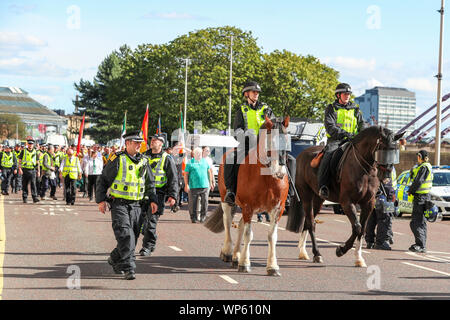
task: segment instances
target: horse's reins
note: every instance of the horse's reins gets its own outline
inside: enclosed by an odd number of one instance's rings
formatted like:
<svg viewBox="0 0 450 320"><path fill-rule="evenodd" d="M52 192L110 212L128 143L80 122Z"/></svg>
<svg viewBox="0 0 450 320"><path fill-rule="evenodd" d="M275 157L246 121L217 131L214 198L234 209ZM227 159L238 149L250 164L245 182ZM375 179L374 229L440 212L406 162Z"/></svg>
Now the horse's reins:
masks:
<svg viewBox="0 0 450 320"><path fill-rule="evenodd" d="M359 158L358 157L359 152L358 151L358 155L355 150L356 148L356 147L352 142L351 145L352 150L353 148L353 153L357 162L367 175L371 175L370 174L362 164ZM359 155L362 161L368 166L372 169L375 169L375 161L373 165L371 165L365 159L360 155ZM373 152L374 153L378 146L378 142Z"/></svg>

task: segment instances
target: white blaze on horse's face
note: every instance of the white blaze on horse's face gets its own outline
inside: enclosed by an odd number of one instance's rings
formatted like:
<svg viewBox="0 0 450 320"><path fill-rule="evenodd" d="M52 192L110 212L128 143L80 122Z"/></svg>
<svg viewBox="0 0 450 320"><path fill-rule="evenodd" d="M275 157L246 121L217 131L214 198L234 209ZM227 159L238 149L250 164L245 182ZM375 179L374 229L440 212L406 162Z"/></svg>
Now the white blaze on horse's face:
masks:
<svg viewBox="0 0 450 320"><path fill-rule="evenodd" d="M280 165L278 158L278 156L276 156L275 159L271 160L270 171L271 169L271 175L275 178L282 179L287 174L285 165Z"/></svg>

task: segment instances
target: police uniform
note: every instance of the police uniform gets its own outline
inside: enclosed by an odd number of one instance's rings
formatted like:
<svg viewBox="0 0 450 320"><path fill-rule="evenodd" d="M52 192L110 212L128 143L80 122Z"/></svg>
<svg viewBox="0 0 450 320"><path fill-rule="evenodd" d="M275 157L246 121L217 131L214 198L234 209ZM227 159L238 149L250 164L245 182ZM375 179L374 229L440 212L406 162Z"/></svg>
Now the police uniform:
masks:
<svg viewBox="0 0 450 320"><path fill-rule="evenodd" d="M44 199L46 191L50 188L50 196L53 200L57 200L55 195L56 191L56 177L54 157L48 150L44 155L43 160L41 183L41 199ZM54 177L51 176L54 175Z"/></svg>
<svg viewBox="0 0 450 320"><path fill-rule="evenodd" d="M22 188L22 176L19 172L18 169L15 174L14 173L11 182L12 192L17 194ZM20 148L19 144L18 146L17 144L16 147L14 151L13 151L16 157L17 162L18 161L21 150L16 148Z"/></svg>
<svg viewBox="0 0 450 320"><path fill-rule="evenodd" d="M414 195L413 204L413 209L411 217L410 226L412 232L415 238L415 243L409 249L410 251L419 252L426 252L427 227L426 220L424 213L426 209L426 202L430 200L430 192L431 190L433 177L431 164L426 160L428 153L424 150L420 150L417 155L425 161L411 169L411 185L407 193Z"/></svg>
<svg viewBox="0 0 450 320"><path fill-rule="evenodd" d="M4 195L9 195L8 191L11 180L13 176L14 172L17 168L17 160L14 152L10 150L11 151L7 151L3 150L5 151L0 152L0 168L2 175L2 182L1 187L3 196ZM6 147L5 149L10 149L10 147Z"/></svg>
<svg viewBox="0 0 450 320"><path fill-rule="evenodd" d="M149 256L155 250L157 238L156 229L160 216L163 214L165 206L165 202L168 197L171 197L177 201L179 184L178 183L178 172L173 158L167 153L162 150L160 153L154 154L150 148L145 154L148 158L151 169L155 178L155 182L158 210L156 213L148 216L142 227L144 236L143 241L142 248L139 253L143 256ZM158 139L165 143L165 138L160 135L156 135L152 138Z"/></svg>
<svg viewBox="0 0 450 320"><path fill-rule="evenodd" d="M381 183L379 193L377 196L377 201L374 209L367 222L366 229L365 238L367 245L368 250L372 248L383 250L391 250L389 243L392 239L393 234L392 229L392 220L394 212L388 210L388 208L394 210L394 202L396 182L396 173L394 167L391 172L391 176L388 183ZM387 204L391 204L392 206L386 207ZM375 227L376 229L376 235L375 232Z"/></svg>
<svg viewBox="0 0 450 320"><path fill-rule="evenodd" d="M61 165L62 169L62 175L64 179L65 200L67 205L74 205L76 198L76 183L78 179L81 174L81 167L79 158L74 154L70 157L65 157Z"/></svg>
<svg viewBox="0 0 450 320"><path fill-rule="evenodd" d="M324 155L319 166L318 177L318 183L320 190L320 196L326 199L328 196L328 190L331 160L334 152L338 149L341 144L361 131L364 127L364 121L361 113L358 107L352 102L345 105L340 104L338 94L345 93L351 93L351 87L347 84L339 84L336 88L335 92L337 97L336 101L328 106L325 111L324 120L324 125L328 136L327 145L324 150Z"/></svg>
<svg viewBox="0 0 450 320"><path fill-rule="evenodd" d="M142 202L157 202L155 191L155 182L147 157L139 153L134 156L130 156L126 150L114 154L111 159L104 168L102 174L97 180L96 195L96 202L99 203L106 201L110 202L111 206L112 227L114 232L117 243L116 248L111 252L108 262L113 268L116 273L125 273L125 279L131 280L135 278L135 248L142 222L141 211ZM123 136L125 140L143 141L138 132L133 132ZM110 198L108 198L107 193L110 187Z"/></svg>
<svg viewBox="0 0 450 320"><path fill-rule="evenodd" d="M37 172L39 172L39 164L37 156L37 150L33 147L31 150L27 147L22 150L19 156L20 162L20 166L23 172L22 179L22 194L23 202L26 203L28 195L28 185L30 185L31 193L34 203L39 202L37 191L36 180ZM33 144L34 146L34 140L27 140L28 145Z"/></svg>
<svg viewBox="0 0 450 320"><path fill-rule="evenodd" d="M236 112L234 120L234 132L236 136L238 136L238 141L243 140L239 138L245 136L245 143L238 146L234 151L229 153L224 166L224 180L227 193L225 200L230 204L234 203L237 186L237 178L240 164L246 157L251 146L256 146L256 138L259 132L260 127L264 124L266 115L269 119L273 117L273 112L271 108L258 100L254 105L245 102ZM245 86L242 93L249 91L262 91L256 82L248 82Z"/></svg>

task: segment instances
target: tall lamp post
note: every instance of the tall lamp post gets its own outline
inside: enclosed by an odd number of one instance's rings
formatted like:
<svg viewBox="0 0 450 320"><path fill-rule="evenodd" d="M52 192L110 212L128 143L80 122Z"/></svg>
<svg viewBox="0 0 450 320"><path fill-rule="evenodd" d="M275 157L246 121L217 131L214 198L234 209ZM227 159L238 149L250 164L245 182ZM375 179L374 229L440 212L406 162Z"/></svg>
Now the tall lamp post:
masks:
<svg viewBox="0 0 450 320"><path fill-rule="evenodd" d="M181 59L185 61L185 93L184 112L184 122L183 124L184 130L186 133L186 128L187 110L187 98L188 80L188 68L190 61L189 57L185 59Z"/></svg>
<svg viewBox="0 0 450 320"><path fill-rule="evenodd" d="M227 135L229 136L231 133L231 126L232 98L232 77L233 57L233 36L230 36L231 43L230 44L230 70L229 89L229 101L228 120L228 128Z"/></svg>
<svg viewBox="0 0 450 320"><path fill-rule="evenodd" d="M439 55L438 72L437 76L438 81L437 90L437 105L436 124L435 147L435 165L438 166L440 165L440 160L441 138L441 93L442 71L443 45L443 38L444 16L444 10L445 0L441 0L441 9L437 11L441 14L440 21L440 38Z"/></svg>

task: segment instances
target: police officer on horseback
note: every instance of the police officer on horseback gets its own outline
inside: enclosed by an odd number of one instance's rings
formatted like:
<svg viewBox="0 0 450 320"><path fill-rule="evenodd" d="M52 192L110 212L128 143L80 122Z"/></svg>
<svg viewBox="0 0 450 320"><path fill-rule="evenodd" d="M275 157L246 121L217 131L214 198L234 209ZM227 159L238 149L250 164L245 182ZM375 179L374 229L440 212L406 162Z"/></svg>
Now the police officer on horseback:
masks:
<svg viewBox="0 0 450 320"><path fill-rule="evenodd" d="M363 129L365 125L359 107L349 100L352 93L350 85L346 83L341 83L336 86L335 92L336 100L325 109L324 124L327 134L328 140L327 145L324 150L324 154L318 172L319 194L323 199L327 199L329 196L329 190L328 186L329 180L330 164L332 157L334 151L338 149L340 145L352 138Z"/></svg>
<svg viewBox="0 0 450 320"><path fill-rule="evenodd" d="M237 177L240 163L247 154L250 148L250 141L252 146L256 146L256 137L259 133L259 129L265 121L265 115L269 118L273 118L273 112L271 108L264 103L259 101L259 95L261 91L260 85L254 81L247 81L244 86L242 92L245 102L236 112L234 120L234 132L236 136L245 136L245 144L240 143L237 149L233 153L229 153L232 159L227 159L226 163L224 166L224 175L225 185L227 192L224 201L230 205L234 205L237 186Z"/></svg>

